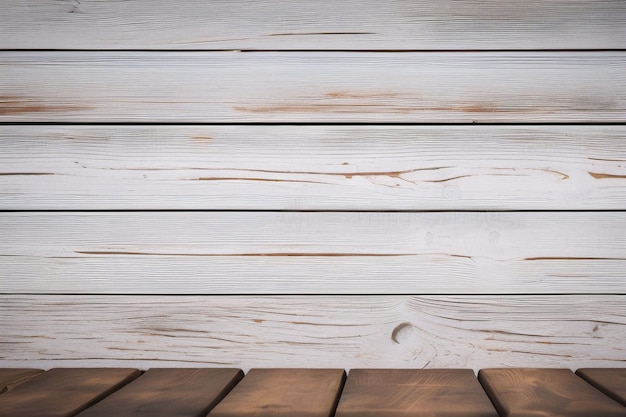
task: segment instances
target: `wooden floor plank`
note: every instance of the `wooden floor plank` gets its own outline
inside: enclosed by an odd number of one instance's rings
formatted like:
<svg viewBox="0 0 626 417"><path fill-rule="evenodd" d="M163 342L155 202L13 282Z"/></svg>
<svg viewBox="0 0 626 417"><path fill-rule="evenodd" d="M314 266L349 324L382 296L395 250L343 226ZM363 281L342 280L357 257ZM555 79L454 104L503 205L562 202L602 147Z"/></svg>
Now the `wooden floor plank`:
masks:
<svg viewBox="0 0 626 417"><path fill-rule="evenodd" d="M235 3L228 0L181 0L174 2L162 0L104 1L95 0L65 1L33 0L2 0L0 4L0 48L5 49L239 49L293 49L339 50L406 49L413 50L436 49L506 49L623 48L626 37L626 6L622 0L464 0L420 0L381 2L373 0L345 0L338 2L330 0L297 1L289 0L239 1Z"/></svg>
<svg viewBox="0 0 626 417"><path fill-rule="evenodd" d="M44 371L36 369L10 368L0 368L0 393L5 392L10 389L16 385L25 381L33 377L38 375Z"/></svg>
<svg viewBox="0 0 626 417"><path fill-rule="evenodd" d="M626 406L626 368L584 368L576 371L576 374L580 376L607 395Z"/></svg>
<svg viewBox="0 0 626 417"><path fill-rule="evenodd" d="M206 126L176 125L0 125L0 210L154 210L158 209L241 210L620 210L626 207L626 125L472 126L319 125L277 126L222 125Z"/></svg>
<svg viewBox="0 0 626 417"><path fill-rule="evenodd" d="M106 396L138 376L140 372L134 369L108 368L93 369L85 368L64 369L56 368L48 371L18 386L7 393L0 396L0 417L68 417L73 416Z"/></svg>
<svg viewBox="0 0 626 417"><path fill-rule="evenodd" d="M337 410L336 417L498 417L497 412L481 387L472 370L462 370L458 369L448 370L398 369L352 369L349 374Z"/></svg>
<svg viewBox="0 0 626 417"><path fill-rule="evenodd" d="M80 417L173 417L204 417L232 388L243 376L243 371L235 369L185 369L164 368L160 369L150 369L137 379L80 414Z"/></svg>
<svg viewBox="0 0 626 417"><path fill-rule="evenodd" d="M502 417L534 417L538 416L555 417L626 417L626 408L603 394L567 369L533 369L529 368L511 369L499 368L501 369L484 369L479 372L479 379L488 394Z"/></svg>
<svg viewBox="0 0 626 417"><path fill-rule="evenodd" d="M387 123L479 123L626 122L624 103L626 99L626 51L564 52L410 52L404 53L382 52L262 52L257 53L211 52L164 52L5 51L1 53L3 75L0 79L0 122L105 123L250 123L255 122L288 123Z"/></svg>
<svg viewBox="0 0 626 417"><path fill-rule="evenodd" d="M209 415L211 417L329 417L333 415L345 377L343 369L252 369L221 403L217 405Z"/></svg>

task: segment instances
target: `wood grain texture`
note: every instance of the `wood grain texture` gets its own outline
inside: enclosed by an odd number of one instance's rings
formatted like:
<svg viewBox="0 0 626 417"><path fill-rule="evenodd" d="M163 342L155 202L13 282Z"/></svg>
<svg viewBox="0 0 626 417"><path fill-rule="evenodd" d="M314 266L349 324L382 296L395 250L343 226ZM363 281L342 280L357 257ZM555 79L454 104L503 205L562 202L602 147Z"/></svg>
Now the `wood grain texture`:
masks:
<svg viewBox="0 0 626 417"><path fill-rule="evenodd" d="M36 369L6 368L2 368L0 371L0 393L6 392L7 390L11 389L15 386L32 378L38 375L44 371Z"/></svg>
<svg viewBox="0 0 626 417"><path fill-rule="evenodd" d="M343 369L253 369L248 372L243 380L231 391L227 397L214 408L209 415L213 417L332 417L345 379L345 373Z"/></svg>
<svg viewBox="0 0 626 417"><path fill-rule="evenodd" d="M349 374L335 416L342 417L499 417L475 376L472 370L447 369L427 370L405 369L352 369Z"/></svg>
<svg viewBox="0 0 626 417"><path fill-rule="evenodd" d="M568 367L623 367L626 362L626 295L493 296L281 296L61 296L32 296L2 295L0 299L0 324L5 342L0 349L0 367L36 366L46 368L53 366L130 366L142 368L215 366L247 369L251 367L368 368L465 368L478 369L497 366Z"/></svg>
<svg viewBox="0 0 626 417"><path fill-rule="evenodd" d="M243 377L243 371L236 369L187 369L157 368L149 370L137 379L80 414L80 417L194 417L205 417L208 413Z"/></svg>
<svg viewBox="0 0 626 417"><path fill-rule="evenodd" d="M410 213L268 212L127 212L39 213L28 212L0 214L0 277L0 293L183 294L400 294L625 293L626 289L623 273L626 267L626 212Z"/></svg>
<svg viewBox="0 0 626 417"><path fill-rule="evenodd" d="M626 409L619 404L597 390L567 369L536 369L482 369L479 374L479 379L488 394L502 417L534 417L539 416L562 417L626 417Z"/></svg>
<svg viewBox="0 0 626 417"><path fill-rule="evenodd" d="M615 400L626 406L626 368L588 368L586 369L577 369L576 374L583 378L588 382L601 391Z"/></svg>
<svg viewBox="0 0 626 417"><path fill-rule="evenodd" d="M52 369L20 385L11 391L0 396L0 417L70 417L89 407L135 378L140 374L138 370L132 369L89 369L84 368L80 369Z"/></svg>
<svg viewBox="0 0 626 417"><path fill-rule="evenodd" d="M186 0L175 2L142 0L115 2L91 0L55 1L38 0L34 1L5 0L0 3L0 48L106 49L367 49L506 49L623 48L626 37L626 7L621 0L600 1L586 0L479 1L427 0L385 2L351 0L338 2L326 0L308 1L279 0L253 1L203 0Z"/></svg>
<svg viewBox="0 0 626 417"><path fill-rule="evenodd" d="M205 126L100 126L0 125L0 210L147 209L278 210L605 210L626 208L626 126Z"/></svg>
<svg viewBox="0 0 626 417"><path fill-rule="evenodd" d="M299 122L304 123L349 122L457 122L470 123L493 122L523 123L546 122L626 122L626 52L484 52L408 53L282 52L250 53L224 52L7 52L1 54L3 76L0 80L0 122L221 122Z"/></svg>

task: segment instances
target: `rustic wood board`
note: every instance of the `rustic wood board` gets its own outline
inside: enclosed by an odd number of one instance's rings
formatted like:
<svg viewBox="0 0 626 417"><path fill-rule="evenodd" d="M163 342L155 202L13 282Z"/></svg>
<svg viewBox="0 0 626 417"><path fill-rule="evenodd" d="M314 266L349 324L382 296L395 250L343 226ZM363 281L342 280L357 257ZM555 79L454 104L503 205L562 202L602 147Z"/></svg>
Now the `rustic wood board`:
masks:
<svg viewBox="0 0 626 417"><path fill-rule="evenodd" d="M418 0L405 2L347 1L335 2L327 0L308 1L272 0L262 2L217 0L186 0L175 2L142 0L115 2L91 0L57 1L38 1L4 0L0 3L0 48L51 49L335 49L345 50L366 49L506 49L623 48L626 37L626 7L621 0L604 1L534 0L521 2L517 0L489 1Z"/></svg>
<svg viewBox="0 0 626 417"><path fill-rule="evenodd" d="M357 368L470 368L475 370L494 366L581 367L624 367L626 354L626 295L490 296L473 295L461 296L229 296L47 296L1 295L0 300L0 325L5 343L0 352L0 367L34 366L47 368L53 366L87 366L94 363L104 366L130 366L142 368L175 366L182 367L215 366L244 368L265 367Z"/></svg>
<svg viewBox="0 0 626 417"><path fill-rule="evenodd" d="M626 406L626 368L589 368L587 369L580 369L576 371L576 374L580 376L595 387L622 404Z"/></svg>
<svg viewBox="0 0 626 417"><path fill-rule="evenodd" d="M408 213L270 212L100 212L62 213L0 213L0 277L0 293L151 294L499 294L625 293L626 285L623 276L626 265L626 212Z"/></svg>
<svg viewBox="0 0 626 417"><path fill-rule="evenodd" d="M502 417L532 417L540 415L554 417L626 417L626 409L619 404L597 390L567 369L529 369L482 369L479 373L479 379L488 394Z"/></svg>
<svg viewBox="0 0 626 417"><path fill-rule="evenodd" d="M417 369L352 369L349 374L335 416L342 417L499 417L475 376L472 370L446 369L429 370Z"/></svg>
<svg viewBox="0 0 626 417"><path fill-rule="evenodd" d="M0 210L151 209L276 210L605 210L626 208L626 126L309 126L166 126L0 125Z"/></svg>
<svg viewBox="0 0 626 417"><path fill-rule="evenodd" d="M345 379L345 373L343 369L286 369L253 369L248 372L242 382L237 385L222 402L217 405L209 415L213 417L332 417Z"/></svg>
<svg viewBox="0 0 626 417"><path fill-rule="evenodd" d="M159 369L150 369L137 379L82 413L79 417L172 417L204 417L237 383L243 376L243 371L236 369L182 369L163 368Z"/></svg>
<svg viewBox="0 0 626 417"><path fill-rule="evenodd" d="M449 52L439 53L251 52L74 52L70 51L36 52L6 52L1 53L3 75L0 79L0 122L198 122L202 123L263 122L323 123L328 122L405 122L409 123L442 122L478 123L487 122L525 123L548 122L626 122L626 52Z"/></svg>
<svg viewBox="0 0 626 417"><path fill-rule="evenodd" d="M131 369L115 369L111 368L93 369L84 368L80 369L58 369L50 370L20 385L7 393L0 395L0 417L68 417L73 416L95 403L140 375L139 370Z"/></svg>
<svg viewBox="0 0 626 417"><path fill-rule="evenodd" d="M44 371L35 369L9 368L0 368L0 393L6 392L7 390L11 389L15 386L32 378L38 375Z"/></svg>

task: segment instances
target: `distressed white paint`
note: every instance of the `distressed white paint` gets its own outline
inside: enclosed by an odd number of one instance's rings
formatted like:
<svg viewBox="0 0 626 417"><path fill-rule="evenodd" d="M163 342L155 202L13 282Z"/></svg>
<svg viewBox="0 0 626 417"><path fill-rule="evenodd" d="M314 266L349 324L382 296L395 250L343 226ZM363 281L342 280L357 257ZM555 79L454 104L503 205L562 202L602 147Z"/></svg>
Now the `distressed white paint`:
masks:
<svg viewBox="0 0 626 417"><path fill-rule="evenodd" d="M122 212L118 213L5 213L0 216L0 257L1 293L191 294L339 294L590 293L626 293L626 283L623 278L626 267L626 212L460 213L380 213L172 212Z"/></svg>
<svg viewBox="0 0 626 417"><path fill-rule="evenodd" d="M83 1L5 0L0 9L0 122L55 122L58 126L0 125L0 210L141 209L137 212L3 212L0 217L0 366L97 366L382 367L568 367L623 366L626 362L626 231L624 126L529 126L545 122L626 122L626 1L504 0L366 2L181 0ZM355 123L516 123L528 126L310 126L328 122ZM156 126L167 122L232 123L228 126ZM301 122L309 126L242 126L249 122ZM255 210L342 210L347 212L254 212ZM537 212L462 212L458 210L541 210ZM206 212L159 212L155 209L211 209ZM77 126L72 123L105 122L109 126ZM385 213L375 210L411 210L415 213ZM146 126L121 126L121 122L143 122ZM85 49L90 51L46 51L42 49ZM237 53L257 49L289 51Z"/></svg>
<svg viewBox="0 0 626 417"><path fill-rule="evenodd" d="M304 123L343 122L408 122L477 122L626 122L626 52L471 52L423 53L270 52L264 53L202 52L36 52L1 52L3 75L0 79L0 122L300 122Z"/></svg>
<svg viewBox="0 0 626 417"><path fill-rule="evenodd" d="M166 366L309 367L353 368L358 367L442 368L459 367L478 368L508 366L529 367L618 367L626 365L626 297L622 295L569 296L499 296L412 297L402 296L343 297L250 297L46 296L0 296L0 324L3 332L0 354L0 366L34 366L47 368L57 366L131 366L140 368Z"/></svg>
<svg viewBox="0 0 626 417"><path fill-rule="evenodd" d="M0 125L0 210L126 209L367 210L544 210L620 209L626 205L626 126L242 126L94 126Z"/></svg>
<svg viewBox="0 0 626 417"><path fill-rule="evenodd" d="M404 49L508 49L623 48L626 37L626 5L621 0L463 0L418 0L385 2L348 0L341 1L323 0L265 0L261 2L252 0L181 0L176 2L161 0L108 1L94 0L3 0L0 4L0 48L104 49L337 49L341 50Z"/></svg>

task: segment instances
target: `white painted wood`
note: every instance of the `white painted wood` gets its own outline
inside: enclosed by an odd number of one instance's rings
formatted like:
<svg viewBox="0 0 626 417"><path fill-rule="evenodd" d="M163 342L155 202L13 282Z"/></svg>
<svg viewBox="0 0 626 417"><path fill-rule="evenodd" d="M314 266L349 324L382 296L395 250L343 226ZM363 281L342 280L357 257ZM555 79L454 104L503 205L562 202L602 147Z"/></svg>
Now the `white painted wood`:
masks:
<svg viewBox="0 0 626 417"><path fill-rule="evenodd" d="M3 213L0 217L0 277L0 293L189 294L490 294L626 293L626 212L397 213L277 212L169 212L59 213Z"/></svg>
<svg viewBox="0 0 626 417"><path fill-rule="evenodd" d="M379 210L548 210L623 209L626 205L626 126L231 126L98 126L0 125L0 210L126 209Z"/></svg>
<svg viewBox="0 0 626 417"><path fill-rule="evenodd" d="M6 296L0 296L0 322L3 334L0 349L0 367L33 365L45 368L60 366L129 366L142 368L164 366L311 367L353 368L358 367L442 368L465 367L476 369L505 366L530 367L623 367L626 361L626 297L622 295L548 296L500 296L411 297L405 296L342 297L305 297L47 296Z"/></svg>
<svg viewBox="0 0 626 417"><path fill-rule="evenodd" d="M0 4L0 48L107 49L317 49L508 49L623 48L626 37L626 5L620 0L599 1L589 0L470 0L419 0L386 2L347 0L342 1L246 0L182 0L174 2L162 0L109 1L92 0L3 0Z"/></svg>
<svg viewBox="0 0 626 417"><path fill-rule="evenodd" d="M290 53L184 52L1 52L3 75L0 79L0 122L351 122L470 122L626 122L626 52L521 52L393 53L297 52Z"/></svg>

